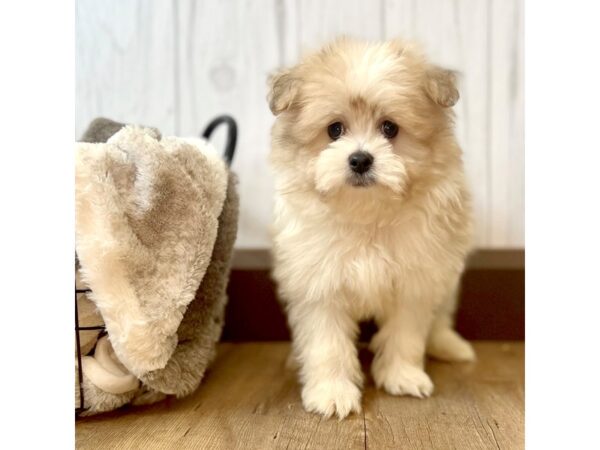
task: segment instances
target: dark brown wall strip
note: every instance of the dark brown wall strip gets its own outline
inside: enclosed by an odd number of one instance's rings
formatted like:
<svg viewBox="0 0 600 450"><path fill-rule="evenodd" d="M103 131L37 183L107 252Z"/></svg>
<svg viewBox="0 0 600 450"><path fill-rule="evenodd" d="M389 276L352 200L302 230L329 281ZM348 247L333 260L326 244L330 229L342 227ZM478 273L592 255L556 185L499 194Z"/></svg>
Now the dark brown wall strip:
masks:
<svg viewBox="0 0 600 450"><path fill-rule="evenodd" d="M525 335L524 317L525 285L524 251L481 251L469 261L468 268L463 277L461 288L461 303L457 315L457 328L467 339L516 340L523 340ZM232 269L228 291L229 295L223 340L230 341L254 341L289 340L289 335L284 314L276 297L274 284L267 269L263 267L259 269ZM367 340L375 330L374 324L365 324L362 328L361 339ZM263 264L267 261L262 251ZM251 266L246 261L245 267Z"/></svg>
<svg viewBox="0 0 600 450"><path fill-rule="evenodd" d="M525 265L525 253L523 249L479 249L472 253L467 262L467 267L474 269L524 269ZM268 270L271 266L271 259L269 251L265 249L239 249L234 252L232 265L234 269L247 270Z"/></svg>

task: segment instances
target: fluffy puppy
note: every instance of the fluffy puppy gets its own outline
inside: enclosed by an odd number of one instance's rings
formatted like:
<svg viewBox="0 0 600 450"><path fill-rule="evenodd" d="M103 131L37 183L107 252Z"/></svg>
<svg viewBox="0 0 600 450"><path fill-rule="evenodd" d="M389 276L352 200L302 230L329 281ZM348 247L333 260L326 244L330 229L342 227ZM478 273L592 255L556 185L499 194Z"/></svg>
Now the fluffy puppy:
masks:
<svg viewBox="0 0 600 450"><path fill-rule="evenodd" d="M453 73L428 63L422 53L413 45L397 41L374 43L340 39L302 60L297 66L277 72L270 79L269 107L277 117L273 127L271 161L277 183L273 230L274 275L293 336L293 355L298 361L304 409L328 416L336 413L341 419L353 411L359 412L363 378L355 344L359 321L374 318L379 328L370 345L375 354L371 372L377 386L394 395L430 396L434 386L424 370L424 353L446 360L461 361L474 359L472 347L452 329L457 287L470 246L472 231L469 195L466 186L460 150L454 135L451 107L459 100Z"/></svg>

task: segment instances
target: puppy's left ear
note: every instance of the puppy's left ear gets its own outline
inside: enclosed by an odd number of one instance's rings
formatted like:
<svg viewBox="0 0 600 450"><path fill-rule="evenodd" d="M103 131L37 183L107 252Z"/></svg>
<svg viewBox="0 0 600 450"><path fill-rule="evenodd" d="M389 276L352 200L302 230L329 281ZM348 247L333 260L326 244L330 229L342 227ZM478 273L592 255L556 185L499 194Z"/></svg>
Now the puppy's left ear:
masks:
<svg viewBox="0 0 600 450"><path fill-rule="evenodd" d="M426 72L425 89L426 93L434 102L443 107L451 107L455 105L459 98L459 93L456 87L456 72L437 66L430 66Z"/></svg>
<svg viewBox="0 0 600 450"><path fill-rule="evenodd" d="M267 97L270 108L274 115L277 115L291 107L297 95L298 87L298 82L294 77L291 69L282 69L272 74L268 78L269 92Z"/></svg>

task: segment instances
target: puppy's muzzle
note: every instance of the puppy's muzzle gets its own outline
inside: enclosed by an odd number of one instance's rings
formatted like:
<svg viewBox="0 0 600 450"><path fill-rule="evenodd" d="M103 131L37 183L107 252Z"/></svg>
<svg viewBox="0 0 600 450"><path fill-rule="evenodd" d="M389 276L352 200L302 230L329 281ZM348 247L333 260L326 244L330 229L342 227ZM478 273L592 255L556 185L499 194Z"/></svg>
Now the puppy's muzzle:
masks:
<svg viewBox="0 0 600 450"><path fill-rule="evenodd" d="M374 159L372 155L368 152L360 150L361 151L356 151L351 154L348 159L349 166L354 173L361 175L367 172L371 167L373 163Z"/></svg>

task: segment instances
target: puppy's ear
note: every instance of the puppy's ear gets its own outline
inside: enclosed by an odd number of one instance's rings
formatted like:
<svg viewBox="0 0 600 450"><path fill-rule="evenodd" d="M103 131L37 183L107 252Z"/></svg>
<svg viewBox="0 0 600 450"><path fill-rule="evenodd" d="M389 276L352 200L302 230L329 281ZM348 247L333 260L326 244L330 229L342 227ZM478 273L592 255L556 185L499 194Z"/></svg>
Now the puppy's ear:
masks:
<svg viewBox="0 0 600 450"><path fill-rule="evenodd" d="M425 90L427 94L434 102L443 107L451 107L455 105L459 98L459 93L456 87L456 72L442 68L438 66L431 66L426 70Z"/></svg>
<svg viewBox="0 0 600 450"><path fill-rule="evenodd" d="M270 75L268 81L269 88L268 99L270 108L274 115L277 115L291 107L298 93L298 80L294 77L291 69L282 69Z"/></svg>

